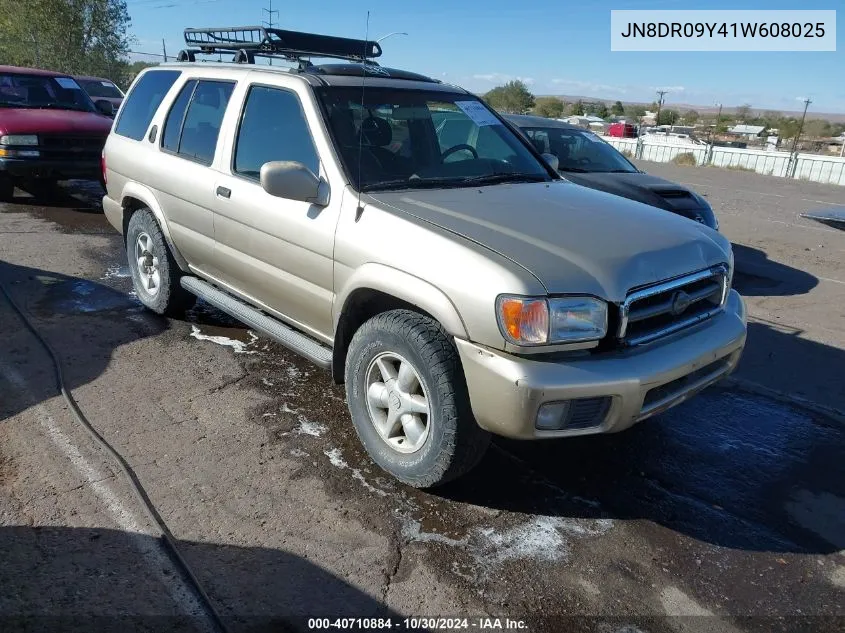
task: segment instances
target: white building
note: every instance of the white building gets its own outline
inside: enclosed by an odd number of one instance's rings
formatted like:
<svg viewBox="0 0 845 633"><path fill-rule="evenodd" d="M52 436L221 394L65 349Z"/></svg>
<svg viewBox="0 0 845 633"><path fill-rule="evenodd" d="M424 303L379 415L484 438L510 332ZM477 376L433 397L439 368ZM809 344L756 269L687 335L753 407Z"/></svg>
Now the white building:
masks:
<svg viewBox="0 0 845 633"><path fill-rule="evenodd" d="M748 140L753 140L760 136L765 130L765 126L741 125L736 125L729 129L728 133L743 137Z"/></svg>

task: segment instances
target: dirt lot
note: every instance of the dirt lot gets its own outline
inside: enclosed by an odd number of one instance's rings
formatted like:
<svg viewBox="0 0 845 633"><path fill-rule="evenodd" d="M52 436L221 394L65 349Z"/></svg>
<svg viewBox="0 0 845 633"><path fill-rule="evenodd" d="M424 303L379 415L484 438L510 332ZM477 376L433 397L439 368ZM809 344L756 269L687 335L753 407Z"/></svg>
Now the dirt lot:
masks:
<svg viewBox="0 0 845 633"><path fill-rule="evenodd" d="M383 475L364 457L351 430L343 394L324 373L201 304L184 320L165 320L144 311L132 294L120 241L96 209L96 187L75 187L68 199L43 201L23 197L0 208L0 280L60 355L68 384L91 422L130 462L231 631L308 629L307 617L391 616L403 629L405 616L468 617L469 630L498 630L479 619L490 616L522 621L529 631L835 631L845 627L845 257L845 234L800 218L798 213L832 204L845 205L845 189L707 168L691 169L645 164L648 171L690 184L709 198L738 254L737 286L748 300L751 316L748 350L735 379L621 435L532 444L497 441L481 466L467 478L432 494L402 487ZM0 630L45 630L76 625L81 629L212 630L197 597L167 557L141 507L115 466L75 421L58 394L49 359L5 300L0 297Z"/></svg>

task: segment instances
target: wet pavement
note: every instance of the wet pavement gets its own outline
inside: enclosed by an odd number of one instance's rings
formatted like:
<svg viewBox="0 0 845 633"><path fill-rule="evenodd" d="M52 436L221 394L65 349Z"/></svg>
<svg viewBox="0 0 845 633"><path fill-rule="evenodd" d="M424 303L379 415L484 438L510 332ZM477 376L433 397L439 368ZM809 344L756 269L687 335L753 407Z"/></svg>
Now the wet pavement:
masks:
<svg viewBox="0 0 845 633"><path fill-rule="evenodd" d="M222 605L246 605L263 590L241 572L220 566L221 559L244 557L269 589L266 560L278 558L273 534L305 532L301 551L290 536L285 547L356 585L367 584L372 564L377 573L366 610L385 605L409 615L426 615L425 604L460 612L520 616L535 630L646 631L838 631L845 619L845 424L790 396L812 393L797 374L785 401L726 382L659 416L617 435L532 443L496 440L481 465L465 478L435 491L418 491L396 483L366 459L349 422L343 388L332 384L329 375L201 302L181 320L165 320L145 311L134 296L119 244L101 216L83 208L6 205L0 217L6 221L18 214L48 222L69 239L78 239L85 263L67 262L68 275L20 267L0 272L0 279L26 298L26 308L55 337L72 330L79 343L67 343L68 358L91 367L76 379L86 407L122 439L156 491L186 548L198 552L241 533L242 543L266 548L260 556L243 549L199 556L202 575ZM135 431L107 418L96 398L115 399L146 381L175 386L156 395L155 406L178 419L168 440L152 416ZM767 275L767 268L750 267L737 278L743 292L770 300L818 291L801 272ZM382 553L349 566L326 559L322 544L356 551L362 538L383 539ZM213 445L209 419L217 409L240 439ZM25 455L0 452L0 489L15 478ZM801 343L803 352L831 365L843 354L836 346ZM771 334L767 325L754 336L771 344L770 363L796 338ZM777 390L779 370L765 375L754 365L739 374ZM323 532L330 525L361 526L339 541ZM281 493L301 501L278 513L269 501ZM185 481L158 472L175 455ZM241 594L218 580L222 569L244 586ZM12 420L28 411L21 406L7 411L0 420ZM88 234L110 235L108 243L87 244ZM132 363L131 384L113 376ZM322 515L327 523L318 528L302 512ZM135 445L132 432L147 433L145 443ZM182 432L196 433L200 440L180 441ZM177 388L166 368L185 381ZM193 408L198 393L210 404ZM236 523L223 528L236 506ZM0 240L16 229L12 219ZM77 538L56 532L50 539ZM228 419L238 413L242 426ZM121 538L105 532L106 542Z"/></svg>

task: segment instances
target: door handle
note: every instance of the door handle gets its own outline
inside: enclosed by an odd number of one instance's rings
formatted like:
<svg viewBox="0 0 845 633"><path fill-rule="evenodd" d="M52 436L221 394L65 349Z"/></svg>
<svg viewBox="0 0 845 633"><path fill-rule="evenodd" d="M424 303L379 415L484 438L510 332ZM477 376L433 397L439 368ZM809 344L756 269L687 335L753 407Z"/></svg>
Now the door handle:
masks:
<svg viewBox="0 0 845 633"><path fill-rule="evenodd" d="M216 190L217 197L221 197L229 199L231 195L231 190L227 188L222 186L218 186Z"/></svg>

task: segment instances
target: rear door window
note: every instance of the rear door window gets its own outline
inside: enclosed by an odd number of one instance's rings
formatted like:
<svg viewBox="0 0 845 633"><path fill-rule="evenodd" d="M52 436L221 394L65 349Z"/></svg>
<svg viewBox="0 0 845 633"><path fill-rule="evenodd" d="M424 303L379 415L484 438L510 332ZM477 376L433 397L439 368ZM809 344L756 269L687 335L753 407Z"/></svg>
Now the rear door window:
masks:
<svg viewBox="0 0 845 633"><path fill-rule="evenodd" d="M173 152L178 152L179 147L180 135L187 108L197 84L197 80L190 80L186 82L173 104L165 122L162 138L162 147L167 150Z"/></svg>
<svg viewBox="0 0 845 633"><path fill-rule="evenodd" d="M204 164L212 164L222 121L235 84L231 82L219 81L201 81L197 85L184 118L178 150L179 155Z"/></svg>
<svg viewBox="0 0 845 633"><path fill-rule="evenodd" d="M179 70L152 70L146 72L133 87L127 97L115 126L114 133L136 140L141 140L145 135L154 115L169 90L181 74Z"/></svg>

